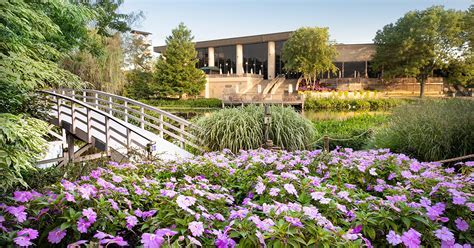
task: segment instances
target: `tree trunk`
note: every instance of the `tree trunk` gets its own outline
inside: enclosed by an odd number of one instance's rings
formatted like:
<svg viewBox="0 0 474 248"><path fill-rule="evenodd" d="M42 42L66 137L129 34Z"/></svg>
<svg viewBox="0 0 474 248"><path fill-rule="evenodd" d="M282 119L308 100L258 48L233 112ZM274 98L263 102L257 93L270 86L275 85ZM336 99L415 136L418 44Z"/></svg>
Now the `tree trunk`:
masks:
<svg viewBox="0 0 474 248"><path fill-rule="evenodd" d="M420 83L420 98L423 98L424 97L425 89L425 83L426 79L423 77L422 76Z"/></svg>

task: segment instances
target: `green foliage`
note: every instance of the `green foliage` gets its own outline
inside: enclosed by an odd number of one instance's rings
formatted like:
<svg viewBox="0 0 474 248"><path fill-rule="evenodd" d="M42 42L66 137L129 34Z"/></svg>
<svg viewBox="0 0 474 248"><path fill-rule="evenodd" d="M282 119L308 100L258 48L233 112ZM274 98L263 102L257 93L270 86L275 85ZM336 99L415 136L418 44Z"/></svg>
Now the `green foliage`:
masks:
<svg viewBox="0 0 474 248"><path fill-rule="evenodd" d="M33 164L40 154L44 152L46 142L43 137L48 132L48 127L46 123L40 120L19 115L15 115L4 113L0 115L0 189L5 191L18 184L26 185L22 175L25 171L36 170Z"/></svg>
<svg viewBox="0 0 474 248"><path fill-rule="evenodd" d="M381 128L388 120L387 116L383 114L377 114L373 115L369 114L362 114L358 116L343 120L327 120L313 121L315 129L316 129L315 146L321 148L323 147L323 142L322 137L326 135L330 138L330 150L335 149L337 146L345 148L351 148L357 150L365 149L374 132L377 128Z"/></svg>
<svg viewBox="0 0 474 248"><path fill-rule="evenodd" d="M411 11L407 13L394 24L388 24L383 29L378 31L374 39L376 50L373 61L374 67L383 71L383 75L388 78L397 77L415 77L421 82L420 93L422 97L424 93L424 84L428 76L432 75L432 70L446 67L448 62L458 57L462 50L465 43L463 37L463 21L464 15L462 11L446 10L441 6L435 6L421 11Z"/></svg>
<svg viewBox="0 0 474 248"><path fill-rule="evenodd" d="M432 161L456 157L474 153L474 101L455 99L447 100L430 100L422 101L417 104L405 105L395 109L388 125L377 132L372 143L373 147L389 148L394 151L408 154L424 161Z"/></svg>
<svg viewBox="0 0 474 248"><path fill-rule="evenodd" d="M451 61L447 69L448 75L447 79L450 84L466 86L474 84L474 53L464 58L453 61Z"/></svg>
<svg viewBox="0 0 474 248"><path fill-rule="evenodd" d="M282 58L285 63L285 68L289 71L302 72L307 82L315 82L319 74L329 71L333 72L337 69L333 63L337 54L337 51L333 42L330 41L329 32L328 28L310 27L303 27L295 31L285 43L282 52Z"/></svg>
<svg viewBox="0 0 474 248"><path fill-rule="evenodd" d="M221 108L222 106L222 100L214 98L200 98L196 99L165 99L143 100L145 99L140 100L141 102L154 106L161 107L165 107L188 108Z"/></svg>
<svg viewBox="0 0 474 248"><path fill-rule="evenodd" d="M95 30L89 31L89 36L99 44L96 44L98 50L90 50L85 48L73 53L69 56L65 57L61 62L61 67L79 76L84 81L89 82L92 87L96 89L116 94L120 94L122 91L125 84L125 75L122 70L124 57L121 45L121 37L119 32L110 37L103 37L97 34ZM94 54L95 52L99 54Z"/></svg>
<svg viewBox="0 0 474 248"><path fill-rule="evenodd" d="M196 121L196 125L202 129L194 134L209 149L213 151L220 150L227 148L234 152L237 152L242 149L251 149L261 147L264 142L264 108L260 106L247 106L245 107L224 109L213 113L209 116L202 117ZM314 131L310 122L296 112L290 107L273 106L270 108L271 114L271 121L269 129L269 138L273 141L274 145L290 150L304 149L307 148L314 135Z"/></svg>
<svg viewBox="0 0 474 248"><path fill-rule="evenodd" d="M199 95L205 86L205 74L200 70L195 67L198 61L196 52L193 41L193 37L190 31L182 22L178 27L172 30L172 35L166 38L166 49L158 60L155 66L154 76L155 80L150 87L153 93L159 96L165 97L174 96L182 97L185 94L191 96Z"/></svg>
<svg viewBox="0 0 474 248"><path fill-rule="evenodd" d="M405 99L385 98L371 99L352 99L330 98L309 98L305 100L305 104L304 106L305 110L326 110L347 111L370 110L372 111L387 110L399 105L403 104L409 101Z"/></svg>
<svg viewBox="0 0 474 248"><path fill-rule="evenodd" d="M150 97L151 92L150 88L150 84L153 80L153 76L152 72L139 70L132 70L126 73L126 79L127 83L124 88L124 95L131 98L136 99L142 99Z"/></svg>
<svg viewBox="0 0 474 248"><path fill-rule="evenodd" d="M151 51L151 43L145 39L144 35L129 33L131 34L124 34L123 38L125 57L125 64L133 70L146 71L151 71L152 61L153 57Z"/></svg>

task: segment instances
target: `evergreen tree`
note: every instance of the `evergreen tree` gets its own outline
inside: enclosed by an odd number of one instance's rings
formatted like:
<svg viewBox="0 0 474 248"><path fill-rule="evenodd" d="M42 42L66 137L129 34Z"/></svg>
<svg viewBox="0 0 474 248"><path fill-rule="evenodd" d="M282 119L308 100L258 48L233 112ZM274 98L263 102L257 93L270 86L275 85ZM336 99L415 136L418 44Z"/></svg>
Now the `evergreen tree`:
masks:
<svg viewBox="0 0 474 248"><path fill-rule="evenodd" d="M166 49L156 63L154 75L154 82L150 85L150 89L154 92L154 94L162 97L177 96L181 98L183 95L194 96L198 95L205 88L205 74L200 70L195 67L198 61L196 52L193 41L193 37L190 31L182 22L178 27L172 30L172 35L167 37L166 42Z"/></svg>

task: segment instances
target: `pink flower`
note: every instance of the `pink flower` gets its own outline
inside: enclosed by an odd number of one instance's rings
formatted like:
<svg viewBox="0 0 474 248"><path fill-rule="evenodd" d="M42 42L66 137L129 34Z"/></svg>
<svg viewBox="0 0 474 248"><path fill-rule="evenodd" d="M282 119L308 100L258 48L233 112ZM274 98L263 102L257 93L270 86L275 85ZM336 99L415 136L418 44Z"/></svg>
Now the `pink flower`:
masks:
<svg viewBox="0 0 474 248"><path fill-rule="evenodd" d="M162 243L164 242L164 241L163 237L161 237L155 234L147 233L143 233L141 237L141 243L142 243L144 248L160 248Z"/></svg>
<svg viewBox="0 0 474 248"><path fill-rule="evenodd" d="M318 200L322 199L324 197L325 193L326 192L315 192L311 193L311 195L312 199L317 201Z"/></svg>
<svg viewBox="0 0 474 248"><path fill-rule="evenodd" d="M128 229L132 229L138 222L138 219L134 216L127 216L126 218L126 222L127 222L126 226Z"/></svg>
<svg viewBox="0 0 474 248"><path fill-rule="evenodd" d="M16 234L19 236L26 236L30 238L31 239L35 239L37 238L39 234L37 230L29 228L26 228L21 230Z"/></svg>
<svg viewBox="0 0 474 248"><path fill-rule="evenodd" d="M87 217L87 218L91 224L95 222L96 220L97 215L92 208L87 208L82 211L83 216Z"/></svg>
<svg viewBox="0 0 474 248"><path fill-rule="evenodd" d="M102 239L100 242L100 244L106 244L106 247L111 244L115 244L122 247L124 246L128 246L128 242L123 239L124 238L120 236L116 236L116 237Z"/></svg>
<svg viewBox="0 0 474 248"><path fill-rule="evenodd" d="M61 241L66 235L66 231L64 229L63 231L58 228L54 230L49 232L48 237L48 241L53 244L59 244Z"/></svg>
<svg viewBox="0 0 474 248"><path fill-rule="evenodd" d="M188 228L191 232L193 236L197 237L202 236L202 235L204 231L203 223L201 222L193 221L188 224Z"/></svg>
<svg viewBox="0 0 474 248"><path fill-rule="evenodd" d="M458 230L463 231L467 231L469 229L469 225L466 221L461 218L457 218L455 221L456 227Z"/></svg>
<svg viewBox="0 0 474 248"><path fill-rule="evenodd" d="M261 195L264 191L266 188L265 184L262 182L258 182L255 188L256 189L256 193L259 195Z"/></svg>
<svg viewBox="0 0 474 248"><path fill-rule="evenodd" d="M191 236L187 236L187 237L190 241L190 243L201 247L202 245L198 240Z"/></svg>
<svg viewBox="0 0 474 248"><path fill-rule="evenodd" d="M291 184L284 184L284 189L290 194L295 194L293 195L298 196L297 192L293 184L289 183Z"/></svg>
<svg viewBox="0 0 474 248"><path fill-rule="evenodd" d="M386 236L387 242L392 245L395 246L401 243L402 243L402 241L401 236L397 234L392 230L390 230L388 234Z"/></svg>
<svg viewBox="0 0 474 248"><path fill-rule="evenodd" d="M401 238L404 245L409 248L416 248L420 247L421 239L420 241L421 235L421 234L414 229L410 228L408 231L404 232Z"/></svg>
<svg viewBox="0 0 474 248"><path fill-rule="evenodd" d="M270 195L275 197L276 195L277 197L280 191L280 189L278 188L271 188L269 193Z"/></svg>
<svg viewBox="0 0 474 248"><path fill-rule="evenodd" d="M13 199L16 201L21 202L26 202L30 201L33 197L31 193L32 192L26 191L16 191L15 190Z"/></svg>
<svg viewBox="0 0 474 248"><path fill-rule="evenodd" d="M292 224L293 226L298 227L304 227L299 218L292 217L288 216L286 216L284 217L286 221Z"/></svg>
<svg viewBox="0 0 474 248"><path fill-rule="evenodd" d="M77 228L80 233L87 233L87 229L91 226L91 223L87 221L82 218L80 218L77 223Z"/></svg>
<svg viewBox="0 0 474 248"><path fill-rule="evenodd" d="M25 206L21 205L17 207L13 207L11 206L6 208L7 212L11 214L16 218L19 223L21 223L25 221L27 217L27 213L24 211L26 208Z"/></svg>
<svg viewBox="0 0 474 248"><path fill-rule="evenodd" d="M183 208L181 209L186 209L190 206L191 206L196 202L196 198L188 196L179 195L176 200L177 203L179 207Z"/></svg>
<svg viewBox="0 0 474 248"><path fill-rule="evenodd" d="M447 228L443 226L443 227L439 229L434 232L436 237L443 241L453 241L454 239L454 234Z"/></svg>
<svg viewBox="0 0 474 248"><path fill-rule="evenodd" d="M16 244L21 247L27 247L33 244L30 240L30 238L26 236L21 236L14 238L15 245Z"/></svg>

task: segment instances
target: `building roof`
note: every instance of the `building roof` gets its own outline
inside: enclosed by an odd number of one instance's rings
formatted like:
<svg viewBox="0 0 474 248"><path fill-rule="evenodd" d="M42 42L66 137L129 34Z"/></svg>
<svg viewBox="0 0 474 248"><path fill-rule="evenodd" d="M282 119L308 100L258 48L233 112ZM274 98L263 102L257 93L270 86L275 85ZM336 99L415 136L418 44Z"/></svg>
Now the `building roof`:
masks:
<svg viewBox="0 0 474 248"><path fill-rule="evenodd" d="M203 41L199 41L194 44L196 49L202 48L226 46L240 44L250 44L266 42L271 41L284 41L289 38L293 31L284 32L247 36L230 38L211 40ZM370 61L372 57L375 52L375 45L371 43L365 44L336 44L336 48L339 53L335 61L336 62L365 61ZM165 49L166 45L164 46L155 46L153 50L158 53L162 53Z"/></svg>
<svg viewBox="0 0 474 248"><path fill-rule="evenodd" d="M133 34L138 34L147 36L148 35L152 34L152 33L144 31L134 30L129 31Z"/></svg>

